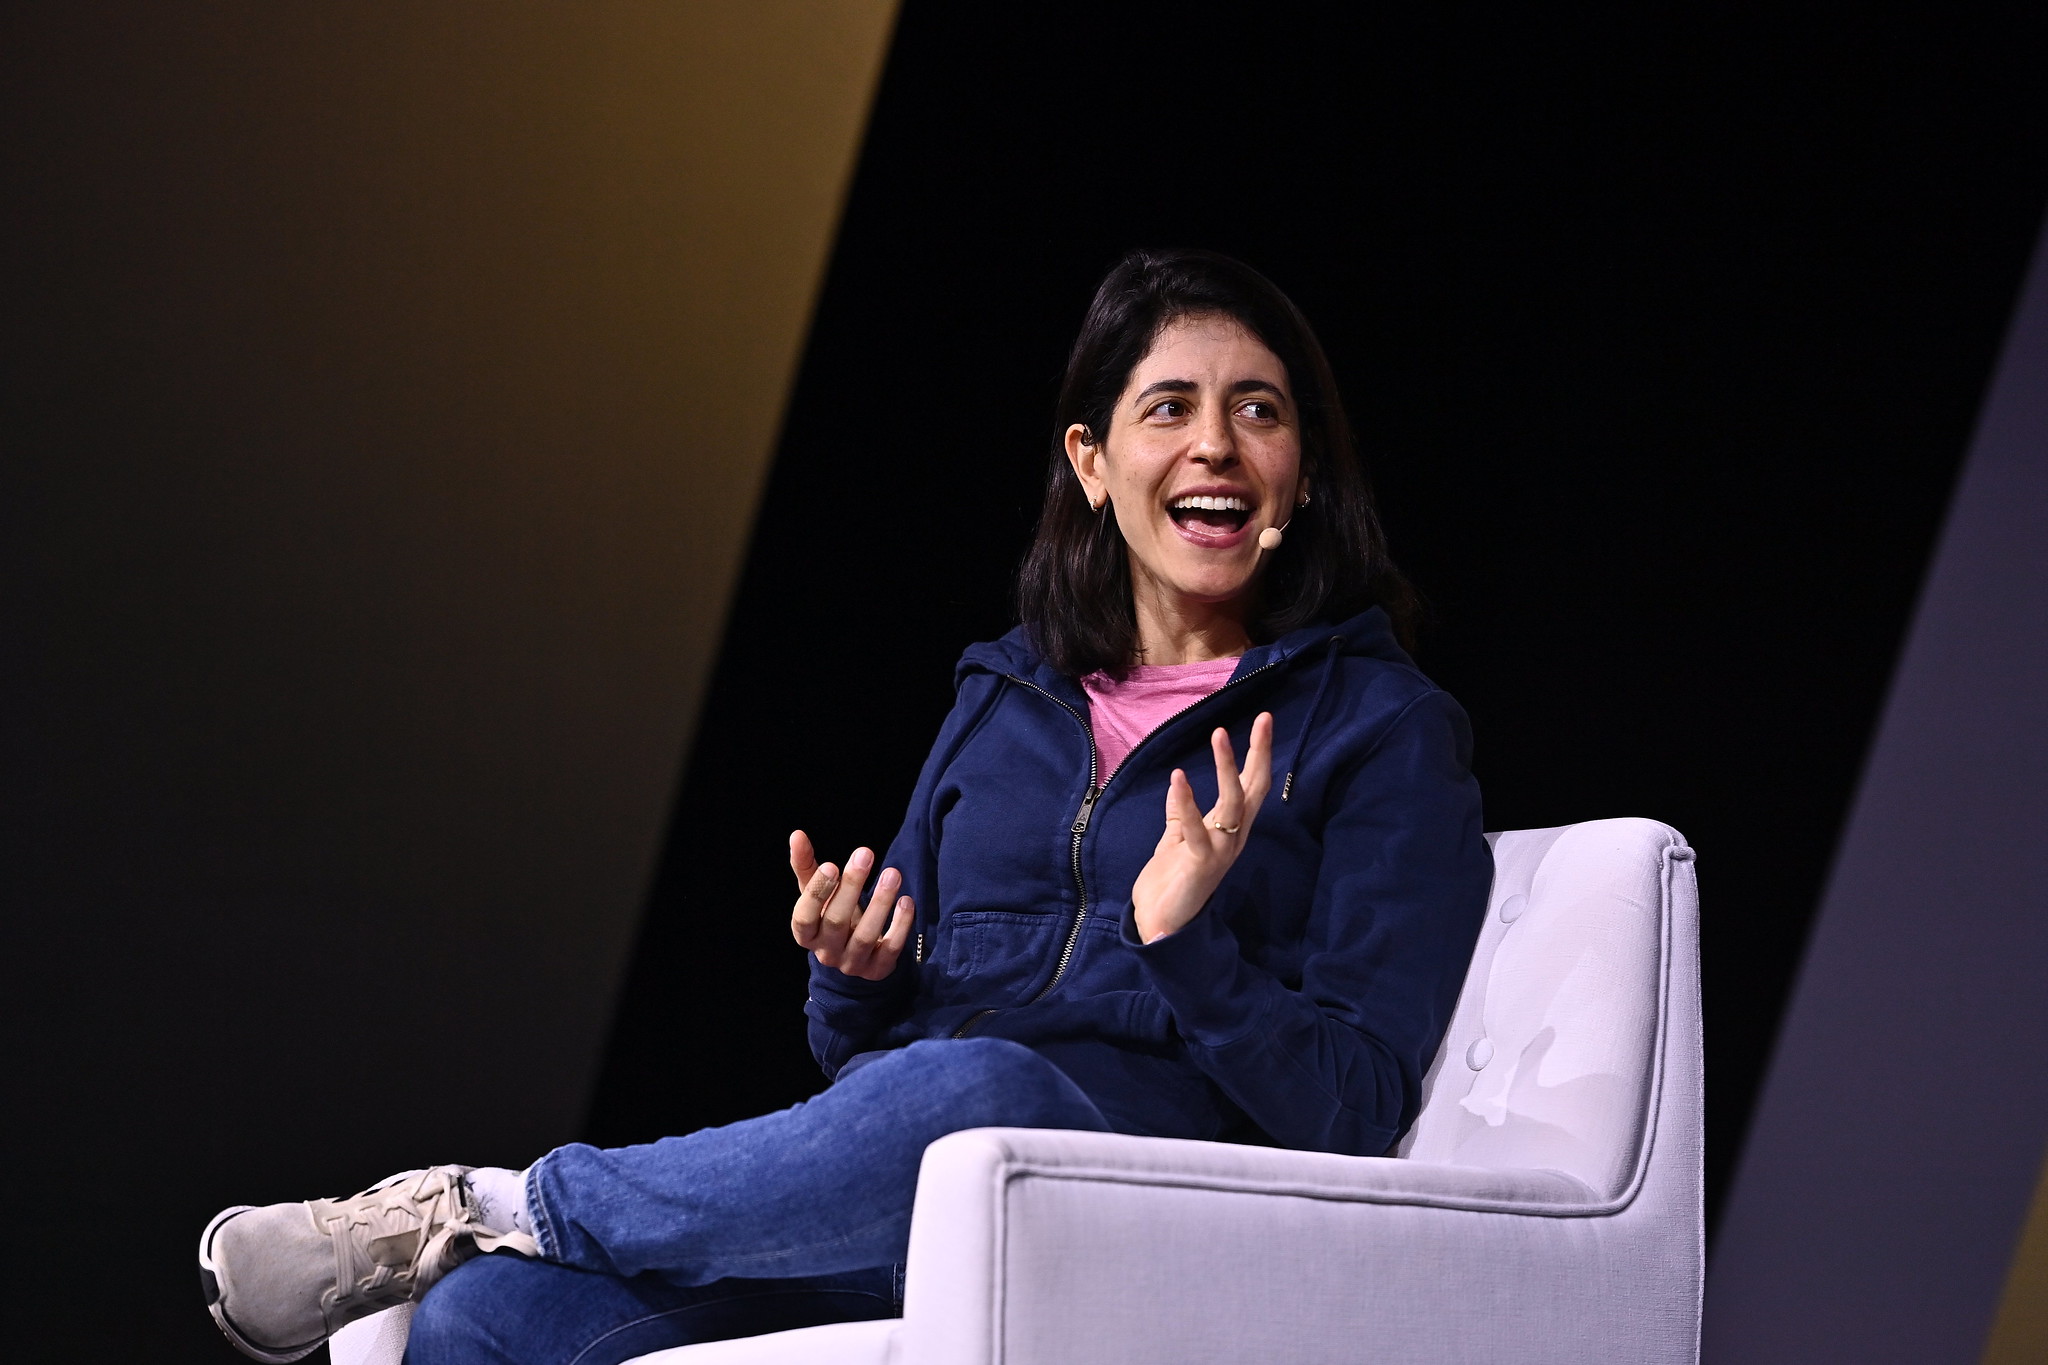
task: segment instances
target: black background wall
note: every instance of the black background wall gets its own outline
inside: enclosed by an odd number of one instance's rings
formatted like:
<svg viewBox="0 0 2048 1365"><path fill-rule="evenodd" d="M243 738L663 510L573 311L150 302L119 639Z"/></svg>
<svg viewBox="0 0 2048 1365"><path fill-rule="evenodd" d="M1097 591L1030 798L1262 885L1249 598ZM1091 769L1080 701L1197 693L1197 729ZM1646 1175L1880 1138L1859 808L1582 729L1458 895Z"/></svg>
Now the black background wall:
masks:
<svg viewBox="0 0 2048 1365"><path fill-rule="evenodd" d="M1243 255L1291 291L1320 329L1366 438L1396 552L1435 606L1420 660L1472 713L1492 829L1637 813L1673 822L1701 849L1713 1194L1729 1168L1924 565L2048 191L2037 87L2043 51L2018 19L1950 9L1854 16L1806 4L1746 15L1632 7L1486 11L1437 7L960 7L914 0L906 6L626 991L590 1127L602 1142L648 1137L787 1104L821 1083L802 1046L802 960L787 941L783 835L801 824L835 855L892 836L963 644L1009 627L1008 585L1038 502L1056 376L1095 279L1129 246L1191 243Z"/></svg>

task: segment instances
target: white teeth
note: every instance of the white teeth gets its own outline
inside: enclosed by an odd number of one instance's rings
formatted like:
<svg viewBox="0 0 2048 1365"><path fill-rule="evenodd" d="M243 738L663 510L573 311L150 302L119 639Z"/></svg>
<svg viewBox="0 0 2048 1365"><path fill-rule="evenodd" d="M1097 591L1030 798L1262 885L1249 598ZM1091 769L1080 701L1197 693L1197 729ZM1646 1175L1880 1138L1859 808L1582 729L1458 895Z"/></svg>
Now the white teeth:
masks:
<svg viewBox="0 0 2048 1365"><path fill-rule="evenodd" d="M1176 499L1169 505L1171 510L1200 510L1249 512L1251 508L1248 499L1232 496L1186 496Z"/></svg>

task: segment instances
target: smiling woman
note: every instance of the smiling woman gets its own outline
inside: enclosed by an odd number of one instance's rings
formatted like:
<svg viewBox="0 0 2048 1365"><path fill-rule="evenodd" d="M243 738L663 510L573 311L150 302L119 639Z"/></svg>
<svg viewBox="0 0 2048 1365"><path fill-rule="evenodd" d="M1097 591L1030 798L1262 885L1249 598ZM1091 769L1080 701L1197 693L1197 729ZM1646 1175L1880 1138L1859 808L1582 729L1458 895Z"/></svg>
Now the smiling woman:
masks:
<svg viewBox="0 0 2048 1365"><path fill-rule="evenodd" d="M523 1171L440 1167L391 1179L352 1199L224 1210L201 1235L201 1264L214 1317L242 1350L270 1362L303 1356L347 1321L423 1294L405 1359L413 1365L530 1361L618 1362L666 1346L896 1313L922 1151L942 1135L979 1126L1070 1128L1378 1155L1410 1124L1466 969L1491 876L1463 711L1416 670L1401 646L1411 597L1389 560L1328 367L1305 321L1272 284L1235 260L1184 251L1134 254L1108 276L1089 311L1062 387L1046 507L1020 582L1020 627L968 650L956 666L957 695L885 858L859 847L841 865L821 860L805 832L791 834L792 937L810 956L809 1043L832 1086L796 1108L639 1147L559 1147Z"/></svg>
<svg viewBox="0 0 2048 1365"><path fill-rule="evenodd" d="M1020 614L1048 659L1075 674L1221 657L1323 619L1343 619L1378 605L1403 644L1410 642L1414 595L1391 560L1328 361L1304 317L1271 282L1241 262L1207 252L1133 252L1104 280L1074 345L1063 384L1038 536L1020 576Z"/></svg>

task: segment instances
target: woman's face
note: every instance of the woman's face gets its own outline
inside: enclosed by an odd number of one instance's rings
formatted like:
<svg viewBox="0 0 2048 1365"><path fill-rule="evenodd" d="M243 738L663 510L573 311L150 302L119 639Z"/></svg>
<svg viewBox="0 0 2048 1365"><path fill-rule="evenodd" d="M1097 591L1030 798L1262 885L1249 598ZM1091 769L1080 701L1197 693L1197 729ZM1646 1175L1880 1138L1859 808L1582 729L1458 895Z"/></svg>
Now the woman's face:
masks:
<svg viewBox="0 0 2048 1365"><path fill-rule="evenodd" d="M1256 577L1263 556L1257 544L1260 530L1287 522L1306 488L1301 472L1298 416L1284 365L1263 343L1228 316L1196 316L1167 325L1131 373L1106 432L1093 434L1077 424L1066 435L1067 454L1092 504L1108 500L1129 550L1135 591L1169 607L1223 604L1244 596Z"/></svg>

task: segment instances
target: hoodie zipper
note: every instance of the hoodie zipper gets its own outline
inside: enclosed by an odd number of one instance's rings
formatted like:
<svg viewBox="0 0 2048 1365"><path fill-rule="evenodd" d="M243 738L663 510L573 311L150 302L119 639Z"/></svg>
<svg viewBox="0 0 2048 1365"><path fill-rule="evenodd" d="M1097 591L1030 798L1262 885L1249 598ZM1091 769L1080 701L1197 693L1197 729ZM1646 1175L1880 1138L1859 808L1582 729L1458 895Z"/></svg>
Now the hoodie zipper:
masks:
<svg viewBox="0 0 2048 1365"><path fill-rule="evenodd" d="M1044 998L1063 979L1078 945L1079 935L1090 910L1081 860L1083 840L1095 806L1115 773L1098 785L1098 752L1089 720L1069 704L1042 687L1014 675L1005 675L1011 682L1037 692L1068 712L1080 724L1089 747L1088 788L1070 828L1070 868L1077 891L1077 908L1064 939L1055 970L1048 982L1024 1004L1028 1005ZM1164 720L1127 753L1118 771L1127 769L1132 758L1160 732L1218 696L1290 661L1302 651L1271 661L1233 680ZM955 1039L998 1010L986 1009L971 1016L952 1034Z"/></svg>

